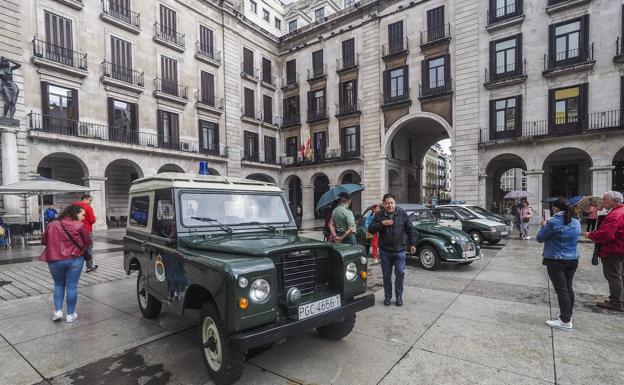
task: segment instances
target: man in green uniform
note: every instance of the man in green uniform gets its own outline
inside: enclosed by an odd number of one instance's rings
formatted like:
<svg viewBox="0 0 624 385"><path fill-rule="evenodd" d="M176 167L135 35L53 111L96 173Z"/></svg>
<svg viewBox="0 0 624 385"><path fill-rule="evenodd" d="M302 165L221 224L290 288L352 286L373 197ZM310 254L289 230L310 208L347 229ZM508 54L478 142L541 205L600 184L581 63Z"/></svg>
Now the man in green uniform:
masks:
<svg viewBox="0 0 624 385"><path fill-rule="evenodd" d="M356 243L355 235L356 227L354 216L352 212L349 208L351 204L351 196L347 193L343 192L339 194L341 203L332 211L332 221L336 231L337 237L335 238L336 242L355 245Z"/></svg>

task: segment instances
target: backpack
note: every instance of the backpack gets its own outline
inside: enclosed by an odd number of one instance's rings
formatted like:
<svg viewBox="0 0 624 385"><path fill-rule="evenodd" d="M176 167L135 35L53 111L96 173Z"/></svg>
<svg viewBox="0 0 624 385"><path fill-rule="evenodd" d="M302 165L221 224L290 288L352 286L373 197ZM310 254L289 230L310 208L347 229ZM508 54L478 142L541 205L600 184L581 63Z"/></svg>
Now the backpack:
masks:
<svg viewBox="0 0 624 385"><path fill-rule="evenodd" d="M45 210L44 214L44 218L49 221L54 220L56 217L56 211L49 208Z"/></svg>

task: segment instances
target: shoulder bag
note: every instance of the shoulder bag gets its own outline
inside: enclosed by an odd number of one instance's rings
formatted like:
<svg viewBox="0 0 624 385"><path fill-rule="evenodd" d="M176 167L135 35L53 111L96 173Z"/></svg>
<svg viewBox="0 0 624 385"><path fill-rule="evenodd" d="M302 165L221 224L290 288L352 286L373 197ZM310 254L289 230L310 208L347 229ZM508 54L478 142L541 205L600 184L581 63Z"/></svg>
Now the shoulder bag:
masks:
<svg viewBox="0 0 624 385"><path fill-rule="evenodd" d="M61 219L60 221L59 219L59 223L69 239L78 249L82 251L82 256L84 257L85 261L90 261L92 260L92 256L88 249L83 249L76 241L64 226Z"/></svg>

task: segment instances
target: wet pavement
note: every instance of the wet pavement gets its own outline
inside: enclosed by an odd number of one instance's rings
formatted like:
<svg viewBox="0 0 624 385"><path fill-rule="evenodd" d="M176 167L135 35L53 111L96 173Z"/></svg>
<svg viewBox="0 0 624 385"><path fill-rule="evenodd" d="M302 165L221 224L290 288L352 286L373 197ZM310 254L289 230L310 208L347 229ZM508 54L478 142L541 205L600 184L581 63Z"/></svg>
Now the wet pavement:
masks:
<svg viewBox="0 0 624 385"><path fill-rule="evenodd" d="M484 258L468 266L443 265L437 272L424 271L414 260L408 263L403 307L383 306L379 265L371 266L370 290L375 292L377 302L375 307L359 313L354 331L342 341L333 342L322 339L313 331L297 336L271 348L249 352L240 384L497 384L554 384L575 385L624 383L624 370L620 358L624 353L624 314L599 310L594 304L608 293L600 266L590 265L591 244L579 244L583 257L575 282L577 297L573 332L553 331L543 321L558 314L557 302L540 257L541 246L534 241L506 240L504 246L484 249ZM111 251L119 235L114 234L100 239L102 249L95 255L105 268L79 289L78 320L72 324L51 322L51 286L42 294L34 293L0 302L0 385L45 384L210 384L198 347L197 311L189 311L180 319L165 308L156 320L142 319L136 300L136 275L126 276L115 269L121 269L121 251ZM44 291L45 266L38 262L0 265L0 275L9 272L16 281Z"/></svg>

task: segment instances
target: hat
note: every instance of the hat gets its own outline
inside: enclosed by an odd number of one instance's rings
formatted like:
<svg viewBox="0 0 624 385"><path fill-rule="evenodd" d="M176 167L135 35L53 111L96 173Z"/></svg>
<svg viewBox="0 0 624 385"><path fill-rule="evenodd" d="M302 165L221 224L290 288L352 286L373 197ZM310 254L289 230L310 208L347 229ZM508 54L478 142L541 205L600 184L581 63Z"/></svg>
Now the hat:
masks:
<svg viewBox="0 0 624 385"><path fill-rule="evenodd" d="M344 199L351 199L351 195L349 193L345 192L341 192L337 195L341 198Z"/></svg>

